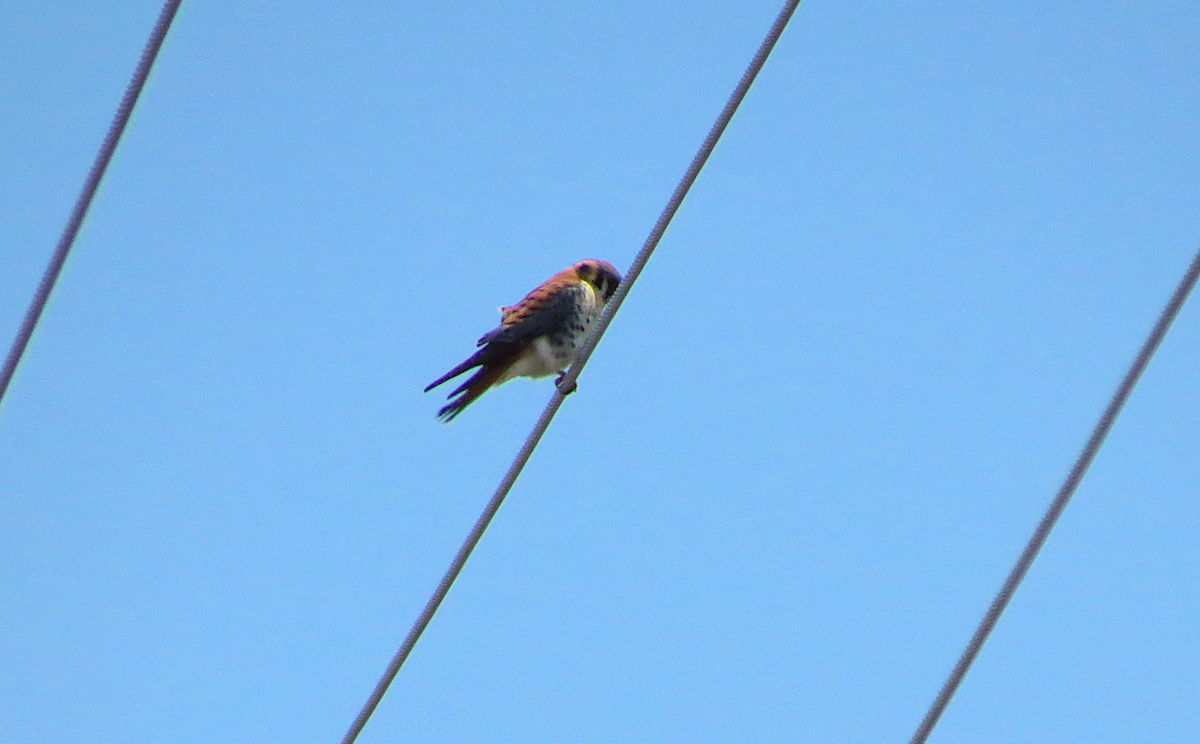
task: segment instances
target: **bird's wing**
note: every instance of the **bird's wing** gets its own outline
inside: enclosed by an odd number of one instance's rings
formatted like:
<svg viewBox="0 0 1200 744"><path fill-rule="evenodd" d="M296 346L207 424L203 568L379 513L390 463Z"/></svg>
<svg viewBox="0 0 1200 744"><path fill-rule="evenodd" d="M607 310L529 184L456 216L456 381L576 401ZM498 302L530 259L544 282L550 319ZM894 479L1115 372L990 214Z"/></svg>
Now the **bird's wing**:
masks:
<svg viewBox="0 0 1200 744"><path fill-rule="evenodd" d="M477 345L482 347L466 360L429 385L425 392L475 367L498 368L501 372L509 367L527 347L538 337L557 331L566 325L575 310L575 298L571 286L547 282L532 292L521 301L507 310L501 325L480 338ZM461 392L461 388L452 393L450 397Z"/></svg>
<svg viewBox="0 0 1200 744"><path fill-rule="evenodd" d="M481 337L477 346L517 344L522 346L541 336L557 331L565 326L576 309L576 299L577 283L555 282L551 280L536 289L515 305L506 309L500 326Z"/></svg>

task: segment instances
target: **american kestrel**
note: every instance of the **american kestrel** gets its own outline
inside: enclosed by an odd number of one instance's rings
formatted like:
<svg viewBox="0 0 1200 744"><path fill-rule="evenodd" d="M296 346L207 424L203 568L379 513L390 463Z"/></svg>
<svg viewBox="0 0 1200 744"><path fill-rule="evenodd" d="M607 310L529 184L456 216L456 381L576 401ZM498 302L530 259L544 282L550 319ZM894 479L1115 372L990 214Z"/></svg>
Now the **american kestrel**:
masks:
<svg viewBox="0 0 1200 744"><path fill-rule="evenodd" d="M477 343L478 351L425 388L425 392L475 367L481 367L472 377L449 394L451 402L439 410L438 417L447 423L489 388L520 376L535 378L564 373L572 362L589 329L617 288L622 276L610 263L596 259L584 259L551 277L514 305L499 308L503 318L499 326L482 336Z"/></svg>

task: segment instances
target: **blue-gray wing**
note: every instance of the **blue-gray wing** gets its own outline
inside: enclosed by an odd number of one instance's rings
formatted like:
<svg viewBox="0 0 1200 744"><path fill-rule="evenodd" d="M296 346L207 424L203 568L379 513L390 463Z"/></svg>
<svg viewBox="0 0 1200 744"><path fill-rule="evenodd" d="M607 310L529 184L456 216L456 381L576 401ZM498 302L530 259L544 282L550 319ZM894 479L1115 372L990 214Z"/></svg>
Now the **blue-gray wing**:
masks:
<svg viewBox="0 0 1200 744"><path fill-rule="evenodd" d="M557 287L557 291L541 292L542 288L536 290L507 312L505 319L500 326L481 337L476 344L481 347L495 344L501 346L513 344L523 347L538 337L559 331L567 326L578 309L577 295L581 291L577 286Z"/></svg>
<svg viewBox="0 0 1200 744"><path fill-rule="evenodd" d="M451 379L475 367L493 367L505 369L537 338L560 330L566 327L577 310L577 295L579 288L571 285L558 287L548 284L540 287L507 312L501 325L481 337L477 343L480 348L470 357L433 382L426 388L426 392Z"/></svg>

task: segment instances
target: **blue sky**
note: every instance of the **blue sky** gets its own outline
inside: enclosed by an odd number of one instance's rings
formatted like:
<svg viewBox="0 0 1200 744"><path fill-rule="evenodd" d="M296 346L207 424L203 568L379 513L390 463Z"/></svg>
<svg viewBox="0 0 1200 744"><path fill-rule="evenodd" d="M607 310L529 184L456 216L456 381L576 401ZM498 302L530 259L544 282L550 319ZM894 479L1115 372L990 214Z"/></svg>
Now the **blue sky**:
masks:
<svg viewBox="0 0 1200 744"><path fill-rule="evenodd" d="M532 462L360 741L454 742L907 741L1200 241L1200 7L1188 2L827 3L805 2ZM185 3L0 416L0 738L36 742L336 742L356 712L552 391L548 381L508 383L444 427L433 418L442 398L420 390L470 351L506 305L570 262L594 255L626 268L777 10L776 2L542 3ZM1194 742L1197 738L1200 487L1200 305L1185 310L932 741ZM14 333L159 8L157 2L83 3L0 5L0 330Z"/></svg>

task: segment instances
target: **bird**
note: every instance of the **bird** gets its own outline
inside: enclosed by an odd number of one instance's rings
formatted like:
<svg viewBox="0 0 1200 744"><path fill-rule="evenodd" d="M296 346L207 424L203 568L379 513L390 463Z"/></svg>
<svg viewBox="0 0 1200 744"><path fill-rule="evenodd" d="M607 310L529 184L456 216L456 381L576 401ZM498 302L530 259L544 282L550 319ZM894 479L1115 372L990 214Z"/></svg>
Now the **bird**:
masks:
<svg viewBox="0 0 1200 744"><path fill-rule="evenodd" d="M517 377L541 378L557 373L561 377L573 361L589 330L615 292L622 278L619 272L608 262L597 259L584 259L553 275L514 305L499 307L502 318L499 326L483 335L478 341L476 352L425 388L425 393L473 368L479 368L471 377L448 395L450 403L439 410L438 419L447 424L488 389Z"/></svg>

